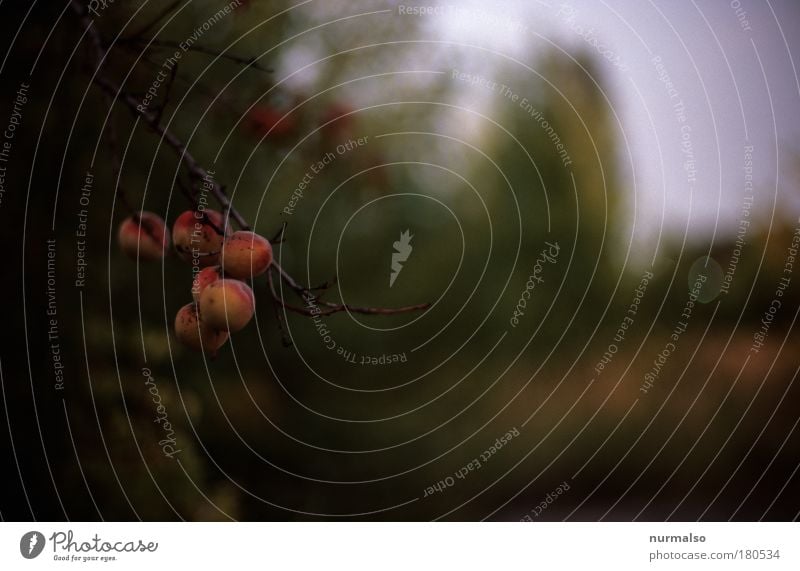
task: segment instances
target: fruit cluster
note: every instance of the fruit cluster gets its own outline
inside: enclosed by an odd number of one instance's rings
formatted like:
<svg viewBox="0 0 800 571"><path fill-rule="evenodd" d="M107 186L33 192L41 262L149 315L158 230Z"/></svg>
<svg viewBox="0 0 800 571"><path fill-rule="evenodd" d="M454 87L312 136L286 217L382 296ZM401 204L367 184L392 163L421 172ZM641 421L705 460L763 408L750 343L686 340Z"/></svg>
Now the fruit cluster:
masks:
<svg viewBox="0 0 800 571"><path fill-rule="evenodd" d="M268 240L254 232L246 231L230 232L221 213L206 209L183 212L176 220L172 232L172 241L177 255L193 265L192 302L182 307L177 313L174 326L177 339L186 346L198 351L205 351L213 355L227 340L230 334L241 330L251 321L255 310L255 297L247 281L267 272L273 260L272 247ZM119 242L121 250L131 258L148 261L161 259L169 249L170 234L163 219L151 212L142 212L124 220L119 229Z"/></svg>

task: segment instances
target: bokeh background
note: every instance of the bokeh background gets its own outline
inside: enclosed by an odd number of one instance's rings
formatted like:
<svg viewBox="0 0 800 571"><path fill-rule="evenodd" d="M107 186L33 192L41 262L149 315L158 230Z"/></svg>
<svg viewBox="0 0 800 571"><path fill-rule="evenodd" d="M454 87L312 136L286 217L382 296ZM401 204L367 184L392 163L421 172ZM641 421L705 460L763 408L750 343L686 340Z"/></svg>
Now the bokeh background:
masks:
<svg viewBox="0 0 800 571"><path fill-rule="evenodd" d="M2 2L3 185L0 206L3 253L0 439L4 472L0 516L6 520L293 520L297 519L456 520L793 520L800 515L798 345L800 210L798 146L800 89L795 61L800 13L795 2L461 2L202 0L116 2ZM257 317L213 358L178 346L172 331L174 314L191 299L191 267L172 254L156 264L129 260L117 249L116 227L133 210L151 210L171 223L189 206L180 188L190 184L180 156L117 97L110 101L96 82L100 76L141 101L177 50L175 75L157 87L150 108L218 182L254 229L269 238L287 224L274 253L282 266L306 286L339 278L325 298L360 306L393 307L432 302L429 310L386 317L340 313L314 320L274 305L266 279L256 279ZM414 249L390 288L393 243L409 230ZM153 386L173 428L176 454L165 454ZM293 194L305 177L309 185L293 203ZM287 304L303 302L283 287Z"/></svg>

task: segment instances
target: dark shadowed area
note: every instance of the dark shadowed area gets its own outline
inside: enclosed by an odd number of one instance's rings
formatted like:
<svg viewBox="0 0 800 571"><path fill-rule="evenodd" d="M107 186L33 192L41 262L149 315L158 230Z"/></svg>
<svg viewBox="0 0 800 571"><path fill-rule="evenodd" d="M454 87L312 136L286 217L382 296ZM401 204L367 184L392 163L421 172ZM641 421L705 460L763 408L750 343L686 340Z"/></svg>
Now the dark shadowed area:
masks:
<svg viewBox="0 0 800 571"><path fill-rule="evenodd" d="M0 225L3 245L0 440L4 471L0 516L4 520L726 520L795 520L800 513L799 357L800 243L799 83L794 62L799 9L791 2L746 5L703 2L679 9L668 3L453 2L208 0L88 2L62 1L0 4L4 59L0 65ZM122 220L148 210L172 225L191 209L221 211L219 234L247 228L273 241L274 264L251 281L256 315L217 351L196 352L180 343L174 332L176 312L190 302L198 258L167 249L124 256L117 237Z"/></svg>

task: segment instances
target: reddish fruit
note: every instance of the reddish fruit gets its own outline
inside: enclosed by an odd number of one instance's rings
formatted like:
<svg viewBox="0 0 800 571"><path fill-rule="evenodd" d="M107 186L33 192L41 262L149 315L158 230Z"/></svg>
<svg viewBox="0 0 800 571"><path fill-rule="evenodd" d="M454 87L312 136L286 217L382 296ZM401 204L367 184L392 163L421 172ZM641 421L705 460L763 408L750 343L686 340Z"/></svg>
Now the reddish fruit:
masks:
<svg viewBox="0 0 800 571"><path fill-rule="evenodd" d="M296 119L294 115L289 114L284 117L285 113L267 105L259 105L252 108L247 114L247 124L250 131L256 136L261 138L266 136L277 139L283 139L293 134L296 129Z"/></svg>
<svg viewBox="0 0 800 571"><path fill-rule="evenodd" d="M200 297L199 307L203 322L212 328L235 332L244 328L253 317L255 308L254 297L251 288L244 283L235 279L223 278L208 285L203 291Z"/></svg>
<svg viewBox="0 0 800 571"><path fill-rule="evenodd" d="M218 264L219 256L225 237L229 232L224 225L224 218L222 214L213 210L206 209L202 211L185 211L178 217L173 226L173 239L176 251L185 260L202 267ZM219 233L225 231L225 235Z"/></svg>
<svg viewBox="0 0 800 571"><path fill-rule="evenodd" d="M253 232L247 231L238 231L233 233L223 246L221 259L224 272L232 277L240 279L248 279L263 274L272 263L273 257L272 247L267 239Z"/></svg>
<svg viewBox="0 0 800 571"><path fill-rule="evenodd" d="M143 211L136 217L132 216L125 219L119 227L118 239L121 250L124 254L133 259L139 259L143 261L154 261L162 258L169 246L170 236L163 219L154 213Z"/></svg>
<svg viewBox="0 0 800 571"><path fill-rule="evenodd" d="M198 272L195 272L192 287L192 294L195 302L199 302L200 296L203 290L210 284L222 278L222 271L221 266L217 265L204 268Z"/></svg>
<svg viewBox="0 0 800 571"><path fill-rule="evenodd" d="M351 133L355 117L353 108L346 104L340 102L336 102L329 105L322 115L319 122L323 135L327 138L339 139L346 137Z"/></svg>
<svg viewBox="0 0 800 571"><path fill-rule="evenodd" d="M220 347L224 345L230 334L226 331L218 330L211 327L199 318L197 304L191 303L182 307L178 312L175 319L175 334L180 343L196 351L205 351L214 356Z"/></svg>

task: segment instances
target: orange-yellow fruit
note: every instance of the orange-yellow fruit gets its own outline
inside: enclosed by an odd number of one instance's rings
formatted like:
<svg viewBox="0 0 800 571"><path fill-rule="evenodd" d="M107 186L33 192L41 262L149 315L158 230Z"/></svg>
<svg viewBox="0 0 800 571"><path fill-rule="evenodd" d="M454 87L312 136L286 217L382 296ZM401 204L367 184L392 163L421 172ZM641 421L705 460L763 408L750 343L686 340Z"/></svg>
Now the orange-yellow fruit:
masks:
<svg viewBox="0 0 800 571"><path fill-rule="evenodd" d="M206 286L201 295L199 304L200 314L204 323L213 328L234 332L241 330L247 325L254 315L255 306L253 293L249 285L234 279L222 278Z"/></svg>
<svg viewBox="0 0 800 571"><path fill-rule="evenodd" d="M221 259L224 271L227 275L239 279L248 279L264 273L272 263L273 257L272 247L267 239L253 232L245 231L238 231L233 233L223 246Z"/></svg>
<svg viewBox="0 0 800 571"><path fill-rule="evenodd" d="M219 263L219 257L228 229L224 227L224 218L222 214L214 210L206 209L202 211L189 210L182 213L176 220L173 226L173 240L177 251L183 259L201 267L211 266Z"/></svg>
<svg viewBox="0 0 800 571"><path fill-rule="evenodd" d="M191 303L182 307L177 313L174 324L176 337L180 343L194 350L207 352L214 356L220 347L224 345L229 336L228 332L215 329L199 318L197 304Z"/></svg>
<svg viewBox="0 0 800 571"><path fill-rule="evenodd" d="M210 284L222 278L222 268L218 265L207 267L194 274L192 289L192 294L195 302L199 302L200 296L203 290Z"/></svg>
<svg viewBox="0 0 800 571"><path fill-rule="evenodd" d="M139 259L143 261L152 261L161 259L169 246L170 236L163 219L154 213L144 211L138 214L138 221L132 216L125 219L119 227L118 239L121 250L124 254L133 259Z"/></svg>

